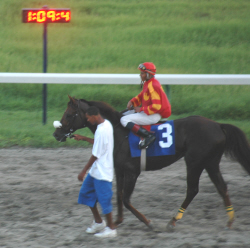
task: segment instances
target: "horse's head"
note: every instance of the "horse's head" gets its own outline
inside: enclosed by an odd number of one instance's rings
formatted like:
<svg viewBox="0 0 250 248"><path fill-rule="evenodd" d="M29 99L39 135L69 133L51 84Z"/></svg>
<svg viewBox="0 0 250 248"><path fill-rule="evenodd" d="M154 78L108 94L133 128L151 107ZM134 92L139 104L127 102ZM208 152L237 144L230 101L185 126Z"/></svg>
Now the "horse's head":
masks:
<svg viewBox="0 0 250 248"><path fill-rule="evenodd" d="M70 100L68 103L67 108L64 113L60 122L58 121L54 121L54 126L56 129L53 135L56 139L57 141L61 142L65 142L67 137L68 137L74 132L78 129L85 127L87 123L87 118L86 120L85 113L86 111L89 106L86 102L82 102L72 97L68 96Z"/></svg>

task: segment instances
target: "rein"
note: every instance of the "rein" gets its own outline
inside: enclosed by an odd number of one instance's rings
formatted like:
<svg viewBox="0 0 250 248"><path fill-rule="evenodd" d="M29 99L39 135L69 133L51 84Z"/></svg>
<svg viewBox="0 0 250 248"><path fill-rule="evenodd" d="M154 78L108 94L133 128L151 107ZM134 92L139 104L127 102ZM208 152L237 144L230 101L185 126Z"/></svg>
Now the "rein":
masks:
<svg viewBox="0 0 250 248"><path fill-rule="evenodd" d="M121 111L120 110L120 114L122 114L130 110L133 110L134 108L134 106L133 106L129 109L127 108Z"/></svg>

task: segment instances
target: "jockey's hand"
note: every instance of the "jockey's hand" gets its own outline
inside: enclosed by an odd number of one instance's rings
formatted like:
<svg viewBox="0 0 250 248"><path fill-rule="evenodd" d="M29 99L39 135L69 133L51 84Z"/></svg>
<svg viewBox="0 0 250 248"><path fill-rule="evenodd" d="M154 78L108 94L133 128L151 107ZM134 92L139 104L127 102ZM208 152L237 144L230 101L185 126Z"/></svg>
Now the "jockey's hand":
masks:
<svg viewBox="0 0 250 248"><path fill-rule="evenodd" d="M134 111L137 113L141 112L140 109L140 107L134 107Z"/></svg>
<svg viewBox="0 0 250 248"><path fill-rule="evenodd" d="M129 109L130 110L133 106L133 104L130 100L127 105L127 109Z"/></svg>

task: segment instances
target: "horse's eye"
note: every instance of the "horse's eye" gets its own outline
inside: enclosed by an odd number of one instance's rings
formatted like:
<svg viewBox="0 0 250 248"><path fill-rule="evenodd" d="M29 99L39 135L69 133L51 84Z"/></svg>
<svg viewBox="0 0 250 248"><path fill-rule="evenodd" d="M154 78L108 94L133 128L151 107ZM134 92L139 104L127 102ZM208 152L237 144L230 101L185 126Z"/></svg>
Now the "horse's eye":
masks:
<svg viewBox="0 0 250 248"><path fill-rule="evenodd" d="M71 114L67 114L66 117L68 119L72 118L73 116Z"/></svg>

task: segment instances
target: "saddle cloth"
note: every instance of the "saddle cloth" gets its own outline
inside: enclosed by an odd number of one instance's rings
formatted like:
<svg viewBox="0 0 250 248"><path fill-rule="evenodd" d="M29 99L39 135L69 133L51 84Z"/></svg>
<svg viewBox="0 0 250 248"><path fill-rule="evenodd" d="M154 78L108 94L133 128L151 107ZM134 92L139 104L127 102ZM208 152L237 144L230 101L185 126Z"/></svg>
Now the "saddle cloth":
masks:
<svg viewBox="0 0 250 248"><path fill-rule="evenodd" d="M146 150L146 157L155 156L174 155L175 153L175 139L174 124L173 120L171 120L163 123L159 123L149 126L142 126L148 130L150 126L150 131L153 132L156 137L156 140L152 143L150 144ZM130 130L129 137L129 142L131 154L132 157L140 157L141 155L141 151L138 146L138 145L140 141L140 137L136 135L131 131Z"/></svg>

